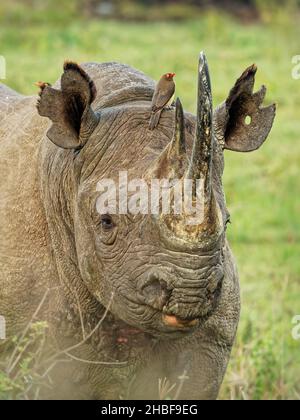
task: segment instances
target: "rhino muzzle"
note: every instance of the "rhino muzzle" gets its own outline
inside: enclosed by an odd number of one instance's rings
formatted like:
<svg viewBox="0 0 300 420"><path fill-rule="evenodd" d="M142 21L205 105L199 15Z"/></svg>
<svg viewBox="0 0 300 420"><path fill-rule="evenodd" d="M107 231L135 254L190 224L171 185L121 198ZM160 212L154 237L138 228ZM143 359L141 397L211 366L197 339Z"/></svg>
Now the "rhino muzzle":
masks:
<svg viewBox="0 0 300 420"><path fill-rule="evenodd" d="M192 274L184 276L178 268L177 272L163 268L151 269L142 277L137 286L138 290L137 294L141 303L149 307L149 310L153 310L160 314L163 324L177 329L194 327L198 325L198 321L208 316L212 313L216 306L224 275L224 271L221 263L216 265L199 270Z"/></svg>

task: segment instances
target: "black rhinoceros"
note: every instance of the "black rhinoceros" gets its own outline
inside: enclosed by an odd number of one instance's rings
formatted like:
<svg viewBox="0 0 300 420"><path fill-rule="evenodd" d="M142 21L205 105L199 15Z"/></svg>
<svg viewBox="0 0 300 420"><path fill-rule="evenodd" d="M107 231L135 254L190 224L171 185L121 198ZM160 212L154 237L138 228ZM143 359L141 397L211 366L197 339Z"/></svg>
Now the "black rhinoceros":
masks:
<svg viewBox="0 0 300 420"><path fill-rule="evenodd" d="M37 108L36 97L25 97L4 86L0 86L0 140L1 148L0 171L0 314L6 318L7 341L2 343L2 361L12 350L8 339L22 333L32 318L49 322L48 343L39 357L46 362L40 364L51 380L39 396L46 398L78 399L163 398L163 387L169 386L168 397L184 399L216 399L223 379L236 333L240 308L238 274L226 237L226 226L229 220L222 184L224 149L246 153L259 148L268 136L275 116L275 106L261 107L266 91L265 87L253 94L256 66L249 67L237 81L225 102L213 111L209 75L205 56L201 54L199 63L197 116L184 113L179 98L174 106L164 110L158 127L153 131L148 129L154 83L148 76L126 65L115 63L91 63L80 66L66 61L61 81L54 86L42 84ZM102 214L97 209L98 181L105 178L117 181L120 171L126 172L130 178L187 179L203 181L203 217L199 223L186 223L186 214Z"/></svg>

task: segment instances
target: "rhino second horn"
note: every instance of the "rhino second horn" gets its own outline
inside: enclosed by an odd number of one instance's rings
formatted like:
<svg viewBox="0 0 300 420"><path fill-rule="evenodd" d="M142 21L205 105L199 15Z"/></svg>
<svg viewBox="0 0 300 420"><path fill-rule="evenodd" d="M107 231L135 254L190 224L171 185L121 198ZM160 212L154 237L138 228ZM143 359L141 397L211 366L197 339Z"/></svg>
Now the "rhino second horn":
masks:
<svg viewBox="0 0 300 420"><path fill-rule="evenodd" d="M174 133L171 141L168 148L168 160L170 168L169 172L172 177L179 179L183 177L186 170L187 164L186 146L185 131L185 124L183 107L179 98L178 97L176 101L175 116Z"/></svg>
<svg viewBox="0 0 300 420"><path fill-rule="evenodd" d="M173 179L181 179L185 175L187 166L188 167L186 149L185 128L184 111L180 99L177 97L176 104L175 113L174 132L171 140L159 157L152 170L151 171L151 175L160 179L165 178L170 180Z"/></svg>
<svg viewBox="0 0 300 420"><path fill-rule="evenodd" d="M188 171L188 178L193 180L200 179L204 180L206 200L209 200L211 192L211 170L213 137L212 132L212 118L213 114L212 99L211 86L208 66L205 54L202 51L199 58L198 79L197 121L195 136L193 146L191 159Z"/></svg>
<svg viewBox="0 0 300 420"><path fill-rule="evenodd" d="M175 126L173 138L171 147L174 152L174 154L180 157L181 156L185 155L186 151L185 129L184 114L183 108L181 102L179 98L178 97L176 101L175 118Z"/></svg>

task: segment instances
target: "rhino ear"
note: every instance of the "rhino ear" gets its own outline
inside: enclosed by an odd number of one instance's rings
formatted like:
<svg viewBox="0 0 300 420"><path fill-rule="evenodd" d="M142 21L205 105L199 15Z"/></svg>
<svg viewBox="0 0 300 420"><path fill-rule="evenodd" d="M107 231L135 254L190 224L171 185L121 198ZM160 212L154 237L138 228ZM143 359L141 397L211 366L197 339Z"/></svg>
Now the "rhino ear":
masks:
<svg viewBox="0 0 300 420"><path fill-rule="evenodd" d="M216 109L214 115L214 129L217 138L222 145L224 149L240 152L249 152L258 149L265 141L272 127L276 112L276 104L266 107L261 107L266 94L266 88L264 85L258 92L254 93L253 92L257 67L253 65L248 68L245 71L237 81L225 102Z"/></svg>
<svg viewBox="0 0 300 420"><path fill-rule="evenodd" d="M54 89L49 84L40 82L37 84L40 88L40 98L37 105L38 112L41 116L48 117L53 123L47 134L48 138L55 144L60 147L67 149L78 149L84 146L97 125L99 121L99 116L92 110L91 105L96 96L96 89L94 83L80 66L72 62L65 62L64 67L64 72L61 78L61 90Z"/></svg>

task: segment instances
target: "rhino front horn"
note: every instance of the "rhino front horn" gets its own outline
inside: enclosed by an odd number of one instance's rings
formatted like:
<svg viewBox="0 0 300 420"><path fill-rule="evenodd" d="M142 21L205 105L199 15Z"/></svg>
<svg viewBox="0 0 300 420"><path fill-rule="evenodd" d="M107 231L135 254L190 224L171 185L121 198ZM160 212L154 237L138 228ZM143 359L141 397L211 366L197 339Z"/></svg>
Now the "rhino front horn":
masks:
<svg viewBox="0 0 300 420"><path fill-rule="evenodd" d="M212 105L212 99L211 86L208 66L205 54L202 51L199 58L198 79L197 119L196 129L191 159L188 171L188 178L193 180L200 179L204 180L205 192L205 196L208 202L209 201L211 190L211 177L212 155L212 146L213 142L212 127L213 110Z"/></svg>

